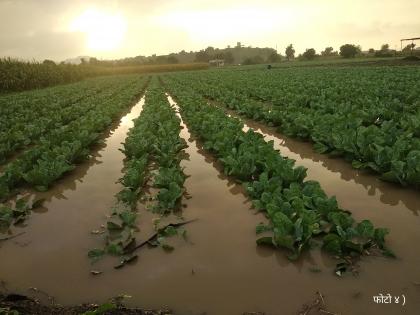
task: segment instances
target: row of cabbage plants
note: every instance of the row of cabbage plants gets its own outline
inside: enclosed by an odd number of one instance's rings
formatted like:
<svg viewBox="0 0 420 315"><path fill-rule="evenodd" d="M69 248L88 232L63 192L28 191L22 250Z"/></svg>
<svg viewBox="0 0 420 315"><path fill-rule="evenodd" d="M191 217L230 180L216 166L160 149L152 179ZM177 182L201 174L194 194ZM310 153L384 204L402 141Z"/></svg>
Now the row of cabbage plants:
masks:
<svg viewBox="0 0 420 315"><path fill-rule="evenodd" d="M369 220L355 221L350 212L340 208L335 197L328 197L317 181L306 181L306 168L296 167L293 160L282 157L273 147L273 142L266 142L262 136L251 129L244 133L242 122L238 119L226 116L222 109L212 106L198 93L183 82L167 76L163 78L170 92L176 97L184 120L192 133L200 138L204 144L204 148L212 152L221 162L227 175L231 176L242 182L255 207L266 214L268 224L257 225L257 233L268 234L256 240L258 244L287 249L290 260L296 260L304 251L312 248L318 243L324 250L334 256L340 258L335 271L339 275L352 266L354 261L373 250L377 250L387 255L394 255L386 248L385 240L388 230L384 228L375 228Z"/></svg>
<svg viewBox="0 0 420 315"><path fill-rule="evenodd" d="M352 163L353 167L360 169L367 169L379 174L381 179L403 185L420 186L420 91L417 83L420 78L420 72L418 67L369 68L365 67L356 69L351 68L339 69L322 68L318 69L309 68L268 72L256 71L224 71L203 73L194 75L180 73L177 77L187 85L191 85L204 96L213 99L247 117L277 127L280 132L286 135L312 141L316 151L342 157Z"/></svg>
<svg viewBox="0 0 420 315"><path fill-rule="evenodd" d="M122 150L126 157L123 171L123 175L119 181L122 185L122 189L116 194L116 201L106 225L106 232L104 236L105 246L101 249L94 249L89 252L89 256L95 261L106 254L120 256L121 262L120 266L134 259L136 255L132 253L136 245L135 232L137 231L139 213L137 207L139 199L148 201L147 205L150 210L160 215L166 215L180 210L180 203L184 190L184 182L186 177L180 164L181 160L186 157L184 150L187 145L184 139L180 137L181 126L179 117L175 114L175 109L171 107L164 92L154 78L145 95L145 102L140 116L134 120L134 125L129 131ZM158 229L156 237L148 242L154 246L160 246L165 249L173 249L164 241L166 236L171 236L178 233L173 224L162 229Z"/></svg>
<svg viewBox="0 0 420 315"><path fill-rule="evenodd" d="M5 166L0 174L0 201L6 199L20 188L28 186L40 191L46 191L52 183L66 173L74 169L76 164L82 160L89 158L89 147L99 141L103 131L110 127L114 120L118 118L124 110L128 109L139 96L147 83L147 77L129 77L117 84L111 86L106 91L94 97L81 100L90 110L80 111L77 118L67 124L57 125L40 138L37 144L29 148Z"/></svg>

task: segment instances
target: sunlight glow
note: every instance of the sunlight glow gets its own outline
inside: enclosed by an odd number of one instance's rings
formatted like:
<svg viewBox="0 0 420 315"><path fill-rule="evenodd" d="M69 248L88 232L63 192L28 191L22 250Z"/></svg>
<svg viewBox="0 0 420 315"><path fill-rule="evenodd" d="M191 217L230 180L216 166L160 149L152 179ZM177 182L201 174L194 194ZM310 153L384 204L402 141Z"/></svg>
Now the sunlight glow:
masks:
<svg viewBox="0 0 420 315"><path fill-rule="evenodd" d="M111 51L118 48L123 40L127 29L127 22L121 14L112 14L94 9L88 9L72 21L70 27L70 31L76 31L85 33L87 37L87 45L90 50L95 51Z"/></svg>

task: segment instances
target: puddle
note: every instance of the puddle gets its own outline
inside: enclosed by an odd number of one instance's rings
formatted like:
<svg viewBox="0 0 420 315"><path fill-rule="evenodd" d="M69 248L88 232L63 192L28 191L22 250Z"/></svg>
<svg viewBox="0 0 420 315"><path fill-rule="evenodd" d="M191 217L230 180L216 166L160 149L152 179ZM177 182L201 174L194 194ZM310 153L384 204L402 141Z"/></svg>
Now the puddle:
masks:
<svg viewBox="0 0 420 315"><path fill-rule="evenodd" d="M90 231L102 224L115 200L114 195L122 187L115 181L120 177L124 156L119 150L134 117L138 117L142 105L141 101L120 123L118 127L106 140L105 145L92 160L61 181L47 194L46 213L32 215L24 229L25 234L13 240L1 244L0 277L10 289L26 293L29 287L36 287L55 297L60 304L72 304L86 302L104 302L107 298L120 294L128 294L133 297L127 301L129 305L155 309L167 306L180 315L231 315L262 311L268 315L295 314L304 303L311 301L318 290L324 294L329 310L342 314L396 314L401 312L401 305L375 305L371 297L380 293L398 295L405 294L407 303L403 310L408 314L414 314L420 306L419 289L412 282L420 282L420 256L414 246L409 247L420 234L418 218L405 204L418 204L419 200L404 201L402 193L395 205L384 203L380 197L389 193L388 188L377 185L373 191L370 187L373 183L354 180L350 171L343 176L345 165L324 166L325 156L319 157L319 161L313 161L303 143L301 149L296 142L293 147L271 135L277 147L297 160L297 164L307 166L309 177L320 181L327 193L336 195L341 205L351 210L357 219L370 218L378 225L391 227L390 245L401 258L396 260L380 258L363 259L360 277L346 276L343 280L331 275L335 261L316 250L307 253L296 263L289 262L283 252L256 247L255 225L265 220L261 214L254 214L242 188L220 173L221 165L203 149L199 141L193 139L185 125L180 134L187 140L189 159L181 162L188 177L184 185L192 199L184 199L183 215L186 220L198 218L196 222L186 225L188 240L174 239L175 250L169 254L160 249L140 249L137 263L119 270L112 270L111 259L92 267L87 257L88 250L103 245L100 237L91 235ZM140 238L151 232L151 220L156 216L139 208ZM97 276L89 275L91 269L102 269L104 274ZM321 273L311 273L309 267L320 267Z"/></svg>

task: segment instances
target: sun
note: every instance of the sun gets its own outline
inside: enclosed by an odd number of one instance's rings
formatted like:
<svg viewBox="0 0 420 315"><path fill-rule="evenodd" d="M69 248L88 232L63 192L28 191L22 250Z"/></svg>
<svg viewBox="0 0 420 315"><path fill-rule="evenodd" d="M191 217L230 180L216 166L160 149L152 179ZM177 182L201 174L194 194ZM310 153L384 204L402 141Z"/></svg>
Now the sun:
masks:
<svg viewBox="0 0 420 315"><path fill-rule="evenodd" d="M93 51L111 51L119 48L125 36L127 25L126 21L122 15L117 13L116 14L100 11L96 9L88 9L72 21L70 27L72 31L82 32L86 34L87 44L88 48Z"/></svg>

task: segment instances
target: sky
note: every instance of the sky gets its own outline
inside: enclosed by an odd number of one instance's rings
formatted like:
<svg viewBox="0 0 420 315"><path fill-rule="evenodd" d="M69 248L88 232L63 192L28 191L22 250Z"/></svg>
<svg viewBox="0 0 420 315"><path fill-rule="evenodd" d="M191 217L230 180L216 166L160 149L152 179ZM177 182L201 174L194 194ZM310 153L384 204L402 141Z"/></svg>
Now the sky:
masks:
<svg viewBox="0 0 420 315"><path fill-rule="evenodd" d="M0 0L0 57L8 56L23 59L33 59L37 60L50 59L59 61L78 56L94 56L100 59L108 59L157 54L166 54L183 50L194 51L211 46L221 48L234 45L240 41L244 46L277 48L279 53L284 54L285 47L292 42L298 54L309 48L314 48L318 52L331 45L336 50L345 43L361 45L363 50L371 48L379 49L382 44L387 43L393 48L400 48L400 38L413 37L420 37L420 0L354 0L350 1L332 0L261 0L257 1L215 0L156 0L152 1L116 0L98 0L94 1L76 0Z"/></svg>

